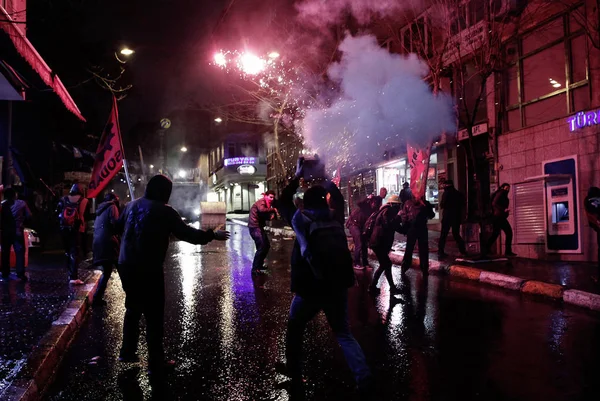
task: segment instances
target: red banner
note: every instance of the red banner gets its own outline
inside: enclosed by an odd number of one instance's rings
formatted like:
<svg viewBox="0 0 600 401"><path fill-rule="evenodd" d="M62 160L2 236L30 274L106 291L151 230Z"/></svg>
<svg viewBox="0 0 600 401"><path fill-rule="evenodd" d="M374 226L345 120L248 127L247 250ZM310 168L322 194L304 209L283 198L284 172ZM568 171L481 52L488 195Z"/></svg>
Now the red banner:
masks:
<svg viewBox="0 0 600 401"><path fill-rule="evenodd" d="M428 146L424 148L417 148L407 144L408 162L411 169L410 174L410 188L413 195L416 199L419 199L425 195L429 165L430 153L430 147Z"/></svg>
<svg viewBox="0 0 600 401"><path fill-rule="evenodd" d="M123 165L124 152L123 151L120 131L116 98L113 97L113 107L108 121L101 138L96 154L96 158L93 169L91 182L88 187L87 198L96 198L108 183L121 169Z"/></svg>

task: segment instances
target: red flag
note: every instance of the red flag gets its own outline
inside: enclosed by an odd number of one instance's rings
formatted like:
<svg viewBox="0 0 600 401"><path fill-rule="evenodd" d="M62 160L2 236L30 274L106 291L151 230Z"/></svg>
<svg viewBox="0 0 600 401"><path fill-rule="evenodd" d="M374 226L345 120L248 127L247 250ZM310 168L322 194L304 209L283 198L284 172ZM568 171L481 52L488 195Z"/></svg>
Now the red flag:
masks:
<svg viewBox="0 0 600 401"><path fill-rule="evenodd" d="M113 107L108 121L101 138L96 154L91 181L88 187L87 198L96 198L100 193L123 166L124 151L123 150L119 124L117 104L116 98L113 97Z"/></svg>
<svg viewBox="0 0 600 401"><path fill-rule="evenodd" d="M408 161L411 169L410 174L410 188L413 195L416 199L419 199L425 195L430 155L430 147L428 146L424 148L417 148L408 144L407 145Z"/></svg>

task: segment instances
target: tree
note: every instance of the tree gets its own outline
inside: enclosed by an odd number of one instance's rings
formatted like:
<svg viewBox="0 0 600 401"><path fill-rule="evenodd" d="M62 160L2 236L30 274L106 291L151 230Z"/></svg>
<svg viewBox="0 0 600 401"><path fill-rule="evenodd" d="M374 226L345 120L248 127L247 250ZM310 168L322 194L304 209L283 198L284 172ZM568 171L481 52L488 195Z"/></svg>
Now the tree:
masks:
<svg viewBox="0 0 600 401"><path fill-rule="evenodd" d="M521 26L526 25L530 22L541 4L523 4L519 7L511 8L512 2L506 1L472 1L467 3L457 0L433 0L422 9L413 9L390 21L383 21L383 25L388 27L388 36L384 41L392 51L410 52L417 53L429 68L428 80L434 93L441 91L452 91L455 98L457 127L466 130L468 137L466 141L468 168L471 183L470 198L474 200L474 207L470 207L470 219L479 224L481 246L484 239L485 200L482 185L483 171L480 167L475 149L474 127L487 117L487 109L488 97L495 92L493 86L495 74L503 72L508 66L504 51L506 42L517 35ZM397 30L398 20L402 21L404 28ZM489 132L492 140L495 132Z"/></svg>

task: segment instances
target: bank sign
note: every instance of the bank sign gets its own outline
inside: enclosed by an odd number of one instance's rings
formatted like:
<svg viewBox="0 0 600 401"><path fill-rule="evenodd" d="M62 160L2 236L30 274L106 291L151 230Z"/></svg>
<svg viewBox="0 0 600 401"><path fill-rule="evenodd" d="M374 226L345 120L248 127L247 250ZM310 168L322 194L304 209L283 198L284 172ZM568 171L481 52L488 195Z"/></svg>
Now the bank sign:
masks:
<svg viewBox="0 0 600 401"><path fill-rule="evenodd" d="M235 157L233 158L228 158L224 159L224 166L226 167L230 166L243 165L253 165L257 163L257 158L255 157Z"/></svg>
<svg viewBox="0 0 600 401"><path fill-rule="evenodd" d="M600 125L600 110L596 111L580 112L575 115L568 118L567 121L570 131L573 132L577 130L582 129L589 126Z"/></svg>

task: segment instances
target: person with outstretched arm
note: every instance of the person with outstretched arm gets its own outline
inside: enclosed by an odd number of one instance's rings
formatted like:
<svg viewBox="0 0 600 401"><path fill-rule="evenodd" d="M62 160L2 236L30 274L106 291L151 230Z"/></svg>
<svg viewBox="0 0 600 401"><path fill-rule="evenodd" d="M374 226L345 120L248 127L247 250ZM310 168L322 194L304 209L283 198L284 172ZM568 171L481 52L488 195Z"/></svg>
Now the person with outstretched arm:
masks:
<svg viewBox="0 0 600 401"><path fill-rule="evenodd" d="M145 315L149 373L151 378L161 378L166 366L173 365L173 361L165 362L163 346L165 289L163 265L167 252L171 234L180 240L195 244L206 244L214 240L225 241L231 236L228 231L199 230L185 224L178 213L168 203L172 189L172 181L163 175L156 175L149 180L144 197L128 203L118 222L117 232L122 232L122 240L120 249L118 270L126 296L125 301L126 309L123 328L123 337L119 360L123 362L138 362L137 352L140 329L139 325L141 317Z"/></svg>

